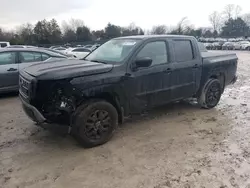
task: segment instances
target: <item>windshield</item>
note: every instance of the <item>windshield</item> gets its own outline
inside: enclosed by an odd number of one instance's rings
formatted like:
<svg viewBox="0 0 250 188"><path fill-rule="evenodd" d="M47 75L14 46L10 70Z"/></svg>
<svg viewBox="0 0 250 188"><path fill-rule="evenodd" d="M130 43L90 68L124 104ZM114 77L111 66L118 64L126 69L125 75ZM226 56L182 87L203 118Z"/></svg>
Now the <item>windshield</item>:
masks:
<svg viewBox="0 0 250 188"><path fill-rule="evenodd" d="M88 55L85 59L86 60L91 61L110 62L121 62L127 57L134 47L135 45L139 40L131 39L113 39L109 41L102 45L94 51Z"/></svg>

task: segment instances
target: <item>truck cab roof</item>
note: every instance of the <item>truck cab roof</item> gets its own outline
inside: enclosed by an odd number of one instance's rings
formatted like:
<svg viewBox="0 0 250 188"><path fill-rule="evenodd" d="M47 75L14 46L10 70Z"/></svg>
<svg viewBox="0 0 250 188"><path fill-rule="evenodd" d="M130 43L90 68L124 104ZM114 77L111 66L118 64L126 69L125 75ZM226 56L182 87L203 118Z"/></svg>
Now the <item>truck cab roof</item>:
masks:
<svg viewBox="0 0 250 188"><path fill-rule="evenodd" d="M117 39L138 39L145 40L153 38L176 38L185 39L189 39L193 38L191 39L195 38L193 36L179 35L135 35L133 36L129 36L114 38Z"/></svg>

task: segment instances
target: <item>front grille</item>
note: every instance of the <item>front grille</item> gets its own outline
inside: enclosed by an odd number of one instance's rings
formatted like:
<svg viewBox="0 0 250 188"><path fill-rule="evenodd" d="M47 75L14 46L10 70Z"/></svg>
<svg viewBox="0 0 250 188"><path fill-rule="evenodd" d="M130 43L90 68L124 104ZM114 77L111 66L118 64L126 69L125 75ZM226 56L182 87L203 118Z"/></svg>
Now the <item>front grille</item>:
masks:
<svg viewBox="0 0 250 188"><path fill-rule="evenodd" d="M27 80L21 76L19 78L19 91L22 96L26 98L30 97L29 96L30 83L31 82Z"/></svg>

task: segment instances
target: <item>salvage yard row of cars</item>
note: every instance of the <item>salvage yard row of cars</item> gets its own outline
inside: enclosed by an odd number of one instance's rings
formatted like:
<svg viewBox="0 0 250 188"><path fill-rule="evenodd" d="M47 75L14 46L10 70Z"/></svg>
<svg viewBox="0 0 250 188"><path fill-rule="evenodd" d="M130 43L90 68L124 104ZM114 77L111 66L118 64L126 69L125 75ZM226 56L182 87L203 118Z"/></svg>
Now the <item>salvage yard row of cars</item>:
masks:
<svg viewBox="0 0 250 188"><path fill-rule="evenodd" d="M209 50L246 50L250 51L250 38L231 38L227 39L217 38L199 38L199 41L203 43L205 47Z"/></svg>
<svg viewBox="0 0 250 188"><path fill-rule="evenodd" d="M242 41L238 42L220 42L208 43L204 43L205 47L209 50L246 50L250 51L250 42L248 41Z"/></svg>
<svg viewBox="0 0 250 188"><path fill-rule="evenodd" d="M23 48L27 49L32 48L37 48L46 50L51 51L55 53L59 53L62 55L69 57L73 57L79 59L83 58L89 54L91 52L100 46L100 44L88 45L77 45L76 47L62 46L53 46L49 48L43 48L34 46L24 45L10 45L10 43L8 42L1 42L0 40L0 49L3 48Z"/></svg>

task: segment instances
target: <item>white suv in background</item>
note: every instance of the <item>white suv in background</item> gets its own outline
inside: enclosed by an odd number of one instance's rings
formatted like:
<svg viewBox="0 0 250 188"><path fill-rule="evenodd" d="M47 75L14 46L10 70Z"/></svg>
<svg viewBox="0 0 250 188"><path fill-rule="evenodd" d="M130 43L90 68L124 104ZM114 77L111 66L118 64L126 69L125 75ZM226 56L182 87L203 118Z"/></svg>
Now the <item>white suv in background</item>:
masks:
<svg viewBox="0 0 250 188"><path fill-rule="evenodd" d="M0 48L2 48L10 46L10 43L9 42L1 41L0 42Z"/></svg>
<svg viewBox="0 0 250 188"><path fill-rule="evenodd" d="M78 59L81 59L87 56L91 51L91 49L87 49L87 48L82 47L80 48L72 48L68 49L65 53L69 55L72 55Z"/></svg>

